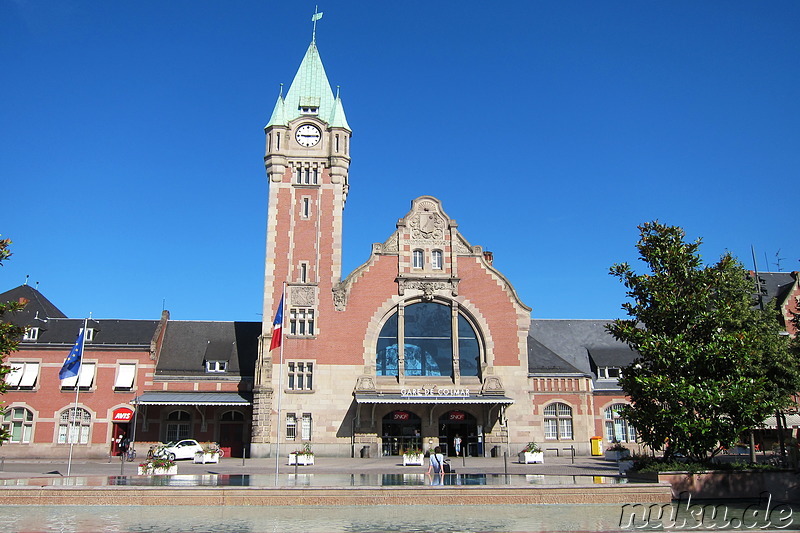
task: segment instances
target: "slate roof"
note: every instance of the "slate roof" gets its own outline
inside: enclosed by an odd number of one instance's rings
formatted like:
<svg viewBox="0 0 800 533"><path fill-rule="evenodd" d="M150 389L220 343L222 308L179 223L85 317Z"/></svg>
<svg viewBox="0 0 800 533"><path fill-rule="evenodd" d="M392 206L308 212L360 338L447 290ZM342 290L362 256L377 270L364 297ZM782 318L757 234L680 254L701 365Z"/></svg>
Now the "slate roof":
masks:
<svg viewBox="0 0 800 533"><path fill-rule="evenodd" d="M635 355L626 344L615 340L604 328L611 320L536 319L531 321L528 342L528 358L529 372L533 373L542 372L551 369L556 372L560 367L562 372L578 372L589 375L593 372L590 355L595 353L607 360L613 360L618 363L612 366L624 366L634 359ZM624 361L627 354L628 360Z"/></svg>
<svg viewBox="0 0 800 533"><path fill-rule="evenodd" d="M3 318L16 325L21 326L39 326L40 319L57 318L66 318L66 315L61 311L40 292L36 289L26 284L0 294L0 302L16 302L24 300L28 301L24 308Z"/></svg>
<svg viewBox="0 0 800 533"><path fill-rule="evenodd" d="M795 278L791 272L759 272L758 276L762 288L761 292L764 297L765 303L777 298L779 303L783 303L790 292L795 282Z"/></svg>
<svg viewBox="0 0 800 533"><path fill-rule="evenodd" d="M94 347L149 347L159 322L158 320L93 319L92 319L88 323L88 328L93 329L93 340L85 342L88 350ZM35 341L21 341L20 348L40 347L51 345L71 345L75 343L80 330L84 325L84 319L52 318L46 321L38 321L39 332L38 337Z"/></svg>
<svg viewBox="0 0 800 533"><path fill-rule="evenodd" d="M166 327L164 341L157 361L156 377L166 377L185 376L195 378L203 376L216 379L220 379L227 375L240 376L254 376L256 362L258 351L258 342L262 326L259 322L168 321ZM205 369L205 361L228 361L226 373L207 373Z"/></svg>

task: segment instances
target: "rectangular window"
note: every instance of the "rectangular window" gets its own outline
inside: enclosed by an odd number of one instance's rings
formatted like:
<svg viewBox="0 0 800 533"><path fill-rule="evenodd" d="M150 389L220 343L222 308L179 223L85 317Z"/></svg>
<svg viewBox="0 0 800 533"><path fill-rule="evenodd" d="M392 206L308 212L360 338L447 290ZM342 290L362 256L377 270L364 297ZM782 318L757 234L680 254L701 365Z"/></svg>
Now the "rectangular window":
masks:
<svg viewBox="0 0 800 533"><path fill-rule="evenodd" d="M211 361L206 361L206 372L211 373L225 373L227 370L227 361L213 360L209 360Z"/></svg>
<svg viewBox="0 0 800 533"><path fill-rule="evenodd" d="M544 419L545 439L558 439L558 433L557 420L553 419Z"/></svg>
<svg viewBox="0 0 800 533"><path fill-rule="evenodd" d="M38 339L39 329L38 327L28 327L25 331L23 338L24 341L35 341Z"/></svg>
<svg viewBox="0 0 800 533"><path fill-rule="evenodd" d="M77 382L77 384L81 390L87 390L92 387L95 375L96 363L89 363L83 362L80 367L79 375L67 378L61 381L61 385L62 389L74 389Z"/></svg>
<svg viewBox="0 0 800 533"><path fill-rule="evenodd" d="M311 215L310 211L311 201L310 197L303 197L301 201L301 218L309 218Z"/></svg>
<svg viewBox="0 0 800 533"><path fill-rule="evenodd" d="M10 362L11 372L6 375L6 382L10 388L22 390L29 390L34 388L37 382L40 364L37 362Z"/></svg>
<svg viewBox="0 0 800 533"><path fill-rule="evenodd" d="M288 390L302 391L300 390L308 391L313 390L313 362L303 361L289 361L287 365L288 378L287 383Z"/></svg>
<svg viewBox="0 0 800 533"><path fill-rule="evenodd" d="M303 413L302 418L301 435L301 439L305 441L310 441L312 432L312 424L311 413Z"/></svg>
<svg viewBox="0 0 800 533"><path fill-rule="evenodd" d="M286 440L296 440L296 417L295 413L287 413L286 418Z"/></svg>
<svg viewBox="0 0 800 533"><path fill-rule="evenodd" d="M289 315L289 331L290 335L303 336L313 336L315 331L314 316L314 310L307 308L291 308Z"/></svg>
<svg viewBox="0 0 800 533"><path fill-rule="evenodd" d="M442 262L443 256L442 251L438 250L434 250L431 255L431 267L436 270L441 270L443 261Z"/></svg>
<svg viewBox="0 0 800 533"><path fill-rule="evenodd" d="M314 167L313 172L313 184L318 184L318 168L316 167Z"/></svg>
<svg viewBox="0 0 800 533"><path fill-rule="evenodd" d="M300 264L300 282L303 283L307 283L308 275L308 264L304 262Z"/></svg>
<svg viewBox="0 0 800 533"><path fill-rule="evenodd" d="M414 250L412 253L412 267L416 269L422 269L424 266L424 255L422 250Z"/></svg>
<svg viewBox="0 0 800 533"><path fill-rule="evenodd" d="M114 385L114 390L130 391L133 387L136 371L136 364L128 364L122 363L118 366L117 373Z"/></svg>

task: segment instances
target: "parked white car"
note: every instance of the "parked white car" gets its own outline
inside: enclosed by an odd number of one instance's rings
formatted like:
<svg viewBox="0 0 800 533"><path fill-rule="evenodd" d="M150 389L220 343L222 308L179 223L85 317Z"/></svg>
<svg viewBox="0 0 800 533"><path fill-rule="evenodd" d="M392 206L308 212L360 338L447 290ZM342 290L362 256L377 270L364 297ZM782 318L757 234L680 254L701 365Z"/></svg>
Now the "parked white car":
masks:
<svg viewBox="0 0 800 533"><path fill-rule="evenodd" d="M171 460L190 459L194 459L196 453L198 452L203 453L204 449L195 439L185 439L178 441L173 441L168 443L154 453L155 456L165 458Z"/></svg>

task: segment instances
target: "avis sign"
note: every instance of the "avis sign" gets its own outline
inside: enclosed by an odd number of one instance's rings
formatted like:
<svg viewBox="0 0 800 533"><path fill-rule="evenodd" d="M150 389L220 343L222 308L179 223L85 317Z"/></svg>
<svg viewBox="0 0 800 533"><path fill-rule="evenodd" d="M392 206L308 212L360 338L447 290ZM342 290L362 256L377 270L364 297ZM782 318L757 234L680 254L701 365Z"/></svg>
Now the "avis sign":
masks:
<svg viewBox="0 0 800 533"><path fill-rule="evenodd" d="M113 411L112 421L118 423L123 423L130 422L133 418L133 411L128 408L120 408Z"/></svg>

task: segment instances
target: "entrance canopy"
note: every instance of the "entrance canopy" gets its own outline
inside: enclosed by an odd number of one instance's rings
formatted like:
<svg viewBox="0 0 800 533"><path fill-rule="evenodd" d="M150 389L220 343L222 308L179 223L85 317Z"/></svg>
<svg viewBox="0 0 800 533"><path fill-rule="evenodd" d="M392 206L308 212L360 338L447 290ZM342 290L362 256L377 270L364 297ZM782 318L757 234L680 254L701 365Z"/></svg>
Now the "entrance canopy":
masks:
<svg viewBox="0 0 800 533"><path fill-rule="evenodd" d="M384 394L374 393L355 393L355 399L358 404L513 404L514 400L502 395L476 395L454 396L433 395L427 396L411 396L398 393L388 393Z"/></svg>
<svg viewBox="0 0 800 533"><path fill-rule="evenodd" d="M252 404L252 395L245 396L244 394L236 392L146 392L134 399L132 403L139 405L170 405L199 406L203 405L208 406L248 406Z"/></svg>

